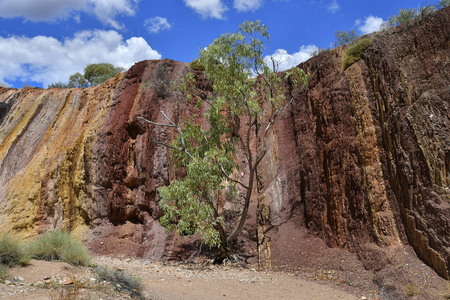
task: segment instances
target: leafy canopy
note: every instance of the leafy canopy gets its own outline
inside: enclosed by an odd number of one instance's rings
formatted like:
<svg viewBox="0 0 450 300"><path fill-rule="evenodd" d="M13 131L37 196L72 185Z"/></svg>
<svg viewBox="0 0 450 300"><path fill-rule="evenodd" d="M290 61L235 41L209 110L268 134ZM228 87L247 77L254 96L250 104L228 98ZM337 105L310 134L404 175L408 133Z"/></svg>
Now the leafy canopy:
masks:
<svg viewBox="0 0 450 300"><path fill-rule="evenodd" d="M146 120L148 123L176 128L178 135L168 147L174 150L172 155L177 167L185 168L186 176L171 181L169 186L159 188L160 206L164 213L159 222L169 231L176 230L181 236L195 234L208 245L226 247L241 231L246 218L257 167L267 150L266 138L273 125L292 101L286 101L289 94L286 85L287 80L296 88L306 85L308 76L298 67L287 72L284 79L275 73L278 63L272 59L270 68L264 57L264 42L268 43L270 37L266 27L258 21L252 22L245 21L239 28L239 32L223 34L205 49L201 50L196 63L204 68L204 73L212 85L213 91L212 95L206 98L200 97L194 74L189 72L179 87L188 100L196 104L197 114L185 114L193 117L184 117L178 125L162 112L170 124L159 124ZM223 225L224 217L219 212L219 200L225 192L236 200L238 194L244 199L238 224L230 234L226 232ZM245 182L235 174L245 165L248 178ZM204 118L207 124L203 126L197 122L200 108L205 108ZM236 156L238 148L243 152L246 160L241 166ZM253 141L262 141L263 149L258 152ZM237 186L242 190L238 193ZM241 130L241 123L245 130Z"/></svg>
<svg viewBox="0 0 450 300"><path fill-rule="evenodd" d="M47 88L82 88L90 86L94 86L99 84L107 80L116 76L116 75L121 72L125 70L120 67L116 67L111 64L107 63L100 63L98 64L90 64L86 66L84 70L84 74L77 72L71 75L69 79L68 83L58 82L50 84Z"/></svg>

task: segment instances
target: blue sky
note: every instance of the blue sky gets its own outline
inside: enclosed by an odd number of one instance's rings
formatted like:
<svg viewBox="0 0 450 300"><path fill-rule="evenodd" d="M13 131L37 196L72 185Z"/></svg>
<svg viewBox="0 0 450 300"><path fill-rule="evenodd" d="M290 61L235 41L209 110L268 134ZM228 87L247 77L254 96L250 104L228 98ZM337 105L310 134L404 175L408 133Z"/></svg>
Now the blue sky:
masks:
<svg viewBox="0 0 450 300"><path fill-rule="evenodd" d="M222 33L237 31L239 24L246 20L260 20L268 26L271 36L270 51L278 56L284 69L294 66L310 57L310 52L319 48L328 48L335 40L334 30L354 30L359 34L368 33L379 29L381 22L397 12L399 8L418 8L425 0L393 1L305 0L140 0L0 0L0 84L18 88L26 84L33 86L44 87L53 82L60 81L65 82L71 74L82 71L88 63L108 62L120 67L129 68L136 62L147 59L169 58L188 63L198 56L199 49L206 46Z"/></svg>

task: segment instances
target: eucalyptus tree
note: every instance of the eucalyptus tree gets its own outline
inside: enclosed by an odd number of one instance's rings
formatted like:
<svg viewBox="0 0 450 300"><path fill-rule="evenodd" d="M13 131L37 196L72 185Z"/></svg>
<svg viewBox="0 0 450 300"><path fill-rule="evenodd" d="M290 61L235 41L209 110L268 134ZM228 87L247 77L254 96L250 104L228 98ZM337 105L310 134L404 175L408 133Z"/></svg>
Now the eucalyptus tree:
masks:
<svg viewBox="0 0 450 300"><path fill-rule="evenodd" d="M308 77L301 68L294 68L288 71L284 75L277 73L277 60L265 58L265 43L269 42L270 37L266 26L257 21L253 22L246 21L239 27L239 31L222 35L201 51L197 63L204 66L204 73L212 85L213 93L205 99L197 96L194 74L188 73L180 86L186 99L195 103L198 108L206 106L203 125L197 122L198 118L187 116L178 122L161 111L167 123L160 124L141 117L138 118L153 125L172 127L176 133L175 137L171 142L161 141L155 142L170 148L177 167L185 167L186 175L182 178L173 179L168 186L158 188L160 199L159 204L164 213L159 222L169 231L176 231L182 236L196 234L206 245L220 247L218 259L232 255L232 243L243 229L248 213L256 178L256 171L268 150L269 144L268 139L275 124L294 100L294 95L297 90L306 86ZM219 200L225 193L242 205L234 225L231 229L226 230L224 218L219 205ZM245 158L243 163L237 157L238 151Z"/></svg>

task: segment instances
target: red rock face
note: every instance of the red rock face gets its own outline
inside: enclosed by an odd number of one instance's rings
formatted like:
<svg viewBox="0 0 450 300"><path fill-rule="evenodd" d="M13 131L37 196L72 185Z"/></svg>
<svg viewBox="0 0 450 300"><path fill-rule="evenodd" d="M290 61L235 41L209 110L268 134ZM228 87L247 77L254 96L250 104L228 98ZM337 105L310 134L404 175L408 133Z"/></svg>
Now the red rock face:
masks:
<svg viewBox="0 0 450 300"><path fill-rule="evenodd" d="M336 48L316 56L300 66L312 75L308 88L297 95L294 103L276 126L272 136L272 146L258 170L258 184L247 225L237 244L250 262L257 258L262 268L294 267L308 264L308 254L327 247L345 249L342 253L354 253L368 270L382 270L385 266L384 252L410 243L420 258L445 278L449 278L450 152L450 63L449 37L450 9L445 9L419 24L396 28L369 36L373 41L358 62L343 71L342 62L343 48ZM165 123L161 110L175 120L183 113L175 93L169 93L166 86L176 82L188 69L188 65L168 60L140 62L125 73L99 86L86 89L0 89L0 227L32 235L48 229L65 228L84 236L90 248L98 253L135 255L151 258L187 258L198 251L193 240L180 244L177 236L167 235L157 221L160 214L156 189L178 175L170 165L166 147L156 147L152 140L165 140L173 134L169 129L141 123L136 117L141 116L159 123ZM197 73L198 84L207 90L209 84Z"/></svg>
<svg viewBox="0 0 450 300"><path fill-rule="evenodd" d="M398 27L382 34L372 35L373 43L364 53L361 60L344 71L342 67L342 48L332 49L299 66L313 74L308 90L299 95L291 111L277 127L275 132L273 150L260 170L259 225L265 230L258 242L270 241L270 252L265 245L262 255L280 263L291 261L297 245L293 237L300 237L303 226L318 235L331 247L341 247L357 253L359 257L364 257L366 243L373 242L384 248L410 242L420 258L445 278L449 278L450 240L449 216L450 212L449 174L450 132L450 52L449 45L450 27L445 25L450 21L450 8L438 13L424 23Z"/></svg>

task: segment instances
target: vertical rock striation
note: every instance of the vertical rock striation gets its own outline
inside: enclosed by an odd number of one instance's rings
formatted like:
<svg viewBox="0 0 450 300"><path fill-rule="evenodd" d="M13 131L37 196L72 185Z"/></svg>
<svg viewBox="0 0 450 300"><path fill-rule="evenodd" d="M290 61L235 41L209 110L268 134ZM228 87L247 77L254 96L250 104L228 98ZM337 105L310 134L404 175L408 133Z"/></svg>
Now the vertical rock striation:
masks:
<svg viewBox="0 0 450 300"><path fill-rule="evenodd" d="M299 264L307 235L312 234L321 238L329 247L342 248L356 254L367 269L380 269L383 260L371 265L367 258L377 251L410 244L420 258L445 278L449 278L450 252L450 88L450 9L446 8L425 20L371 35L372 42L359 61L344 70L342 64L343 48L336 48L318 55L300 66L312 75L308 88L295 96L296 100L276 126L272 136L273 143L258 171L258 188L252 204L253 212L239 242L250 253L257 250L259 262L263 267ZM0 228L32 235L52 228L65 228L83 235L92 249L102 253L120 253L157 258L169 258L175 255L188 256L194 252L193 243L179 244L176 236L166 235L157 222L160 213L156 187L168 184L175 174L169 163L166 148L154 146L153 139L164 140L173 133L165 127L157 127L139 122L137 115L164 124L161 110L176 120L182 112L176 94L168 92L167 86L176 82L188 69L188 65L168 60L140 62L124 73L98 86L85 89L0 89ZM208 85L198 76L198 85Z"/></svg>
<svg viewBox="0 0 450 300"><path fill-rule="evenodd" d="M370 36L373 41L360 60L344 71L342 65L343 48L332 49L311 59L300 66L313 75L307 90L299 95L289 115L276 127L272 154L267 157L260 169L259 226L264 229L266 235L258 240L271 240L272 249L260 254L265 255L270 252L273 259L286 262L295 250L296 244L292 239L304 226L321 237L330 246L348 249L363 258L368 242L374 242L382 248L409 243L420 258L443 277L449 279L450 253L450 191L449 187L450 127L450 29L450 9L446 8L426 20Z"/></svg>

